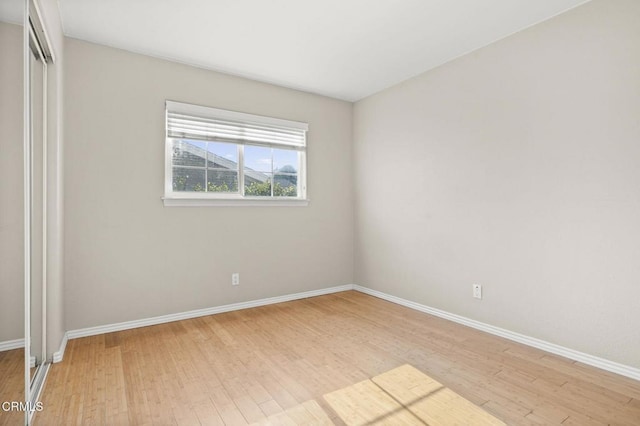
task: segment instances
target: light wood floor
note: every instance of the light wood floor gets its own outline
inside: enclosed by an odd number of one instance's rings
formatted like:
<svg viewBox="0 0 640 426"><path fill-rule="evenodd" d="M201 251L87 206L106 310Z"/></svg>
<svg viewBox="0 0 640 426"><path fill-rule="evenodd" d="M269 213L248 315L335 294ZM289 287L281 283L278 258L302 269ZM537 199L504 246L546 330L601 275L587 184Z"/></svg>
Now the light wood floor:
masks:
<svg viewBox="0 0 640 426"><path fill-rule="evenodd" d="M105 424L109 425L290 424L346 424L331 404L331 394L408 364L505 423L517 425L640 425L640 382L606 372L356 292L350 291L335 294L69 341L63 362L52 366L43 395L44 411L37 414L36 425Z"/></svg>
<svg viewBox="0 0 640 426"><path fill-rule="evenodd" d="M17 402L24 401L25 396L24 385L25 380L24 371L25 366L24 349L16 349L14 350L4 351L0 352L0 403L16 401ZM0 405L0 426L11 426L18 425L24 422L24 413L17 411L4 411Z"/></svg>

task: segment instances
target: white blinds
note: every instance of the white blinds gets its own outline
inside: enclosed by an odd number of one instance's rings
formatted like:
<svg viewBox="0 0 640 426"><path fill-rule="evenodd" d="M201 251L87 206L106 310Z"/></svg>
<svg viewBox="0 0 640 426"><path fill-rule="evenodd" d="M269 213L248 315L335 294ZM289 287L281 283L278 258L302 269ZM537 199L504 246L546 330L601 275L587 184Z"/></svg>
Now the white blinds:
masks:
<svg viewBox="0 0 640 426"><path fill-rule="evenodd" d="M303 150L306 145L306 133L308 129L308 124L304 123L205 107L170 101L166 101L166 123L167 137L174 138L226 142Z"/></svg>

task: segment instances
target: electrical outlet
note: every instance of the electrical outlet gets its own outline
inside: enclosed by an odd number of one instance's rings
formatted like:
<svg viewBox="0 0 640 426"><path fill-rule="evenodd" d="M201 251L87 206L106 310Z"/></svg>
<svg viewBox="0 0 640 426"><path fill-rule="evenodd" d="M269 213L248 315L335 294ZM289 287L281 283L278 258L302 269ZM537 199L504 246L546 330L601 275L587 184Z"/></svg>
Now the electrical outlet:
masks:
<svg viewBox="0 0 640 426"><path fill-rule="evenodd" d="M232 285L234 285L235 286L240 284L239 273L233 273L232 276Z"/></svg>
<svg viewBox="0 0 640 426"><path fill-rule="evenodd" d="M482 299L482 286L479 284L473 284L473 297L478 299Z"/></svg>

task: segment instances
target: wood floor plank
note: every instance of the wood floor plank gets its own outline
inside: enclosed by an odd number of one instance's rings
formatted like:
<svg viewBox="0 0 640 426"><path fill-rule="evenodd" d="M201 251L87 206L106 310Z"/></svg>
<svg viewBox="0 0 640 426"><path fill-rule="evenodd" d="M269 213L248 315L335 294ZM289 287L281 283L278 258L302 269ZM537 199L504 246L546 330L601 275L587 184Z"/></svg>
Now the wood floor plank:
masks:
<svg viewBox="0 0 640 426"><path fill-rule="evenodd" d="M14 349L0 352L0 403L23 401L25 393L24 387L25 379L24 369L25 363L25 358L24 349ZM13 410L5 410L0 408L0 426L12 426L24 422L24 412Z"/></svg>
<svg viewBox="0 0 640 426"><path fill-rule="evenodd" d="M224 422L220 416L213 402L210 399L206 401L201 403L194 406L194 411L201 425L206 426L219 426L224 425Z"/></svg>
<svg viewBox="0 0 640 426"><path fill-rule="evenodd" d="M268 417L281 413L284 411L282 408L275 400L271 399L262 403L259 405L265 416Z"/></svg>
<svg viewBox="0 0 640 426"><path fill-rule="evenodd" d="M609 373L354 291L334 294L68 341L64 362L52 366L42 397L44 411L37 414L35 425L102 424L106 425L293 424L347 424L351 418L364 422L372 414L357 410L358 396L349 394L338 412L322 396L353 386L371 379L408 364L505 423L517 425L640 425L640 382ZM380 422L416 424L416 417L407 418L394 411L403 406L383 392L368 398L386 408L379 409ZM416 397L428 391L428 386L423 383L415 387ZM0 425L8 424L3 413ZM450 398L440 402L445 407ZM0 363L6 362L0 352ZM1 381L0 391L7 382Z"/></svg>

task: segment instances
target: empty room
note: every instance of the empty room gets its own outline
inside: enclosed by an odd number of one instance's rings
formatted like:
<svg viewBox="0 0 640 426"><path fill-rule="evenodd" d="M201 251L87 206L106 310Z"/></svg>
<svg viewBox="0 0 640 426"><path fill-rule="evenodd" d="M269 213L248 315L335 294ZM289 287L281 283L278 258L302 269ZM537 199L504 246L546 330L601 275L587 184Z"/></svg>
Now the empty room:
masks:
<svg viewBox="0 0 640 426"><path fill-rule="evenodd" d="M640 425L640 0L238 0L0 0L0 425Z"/></svg>

